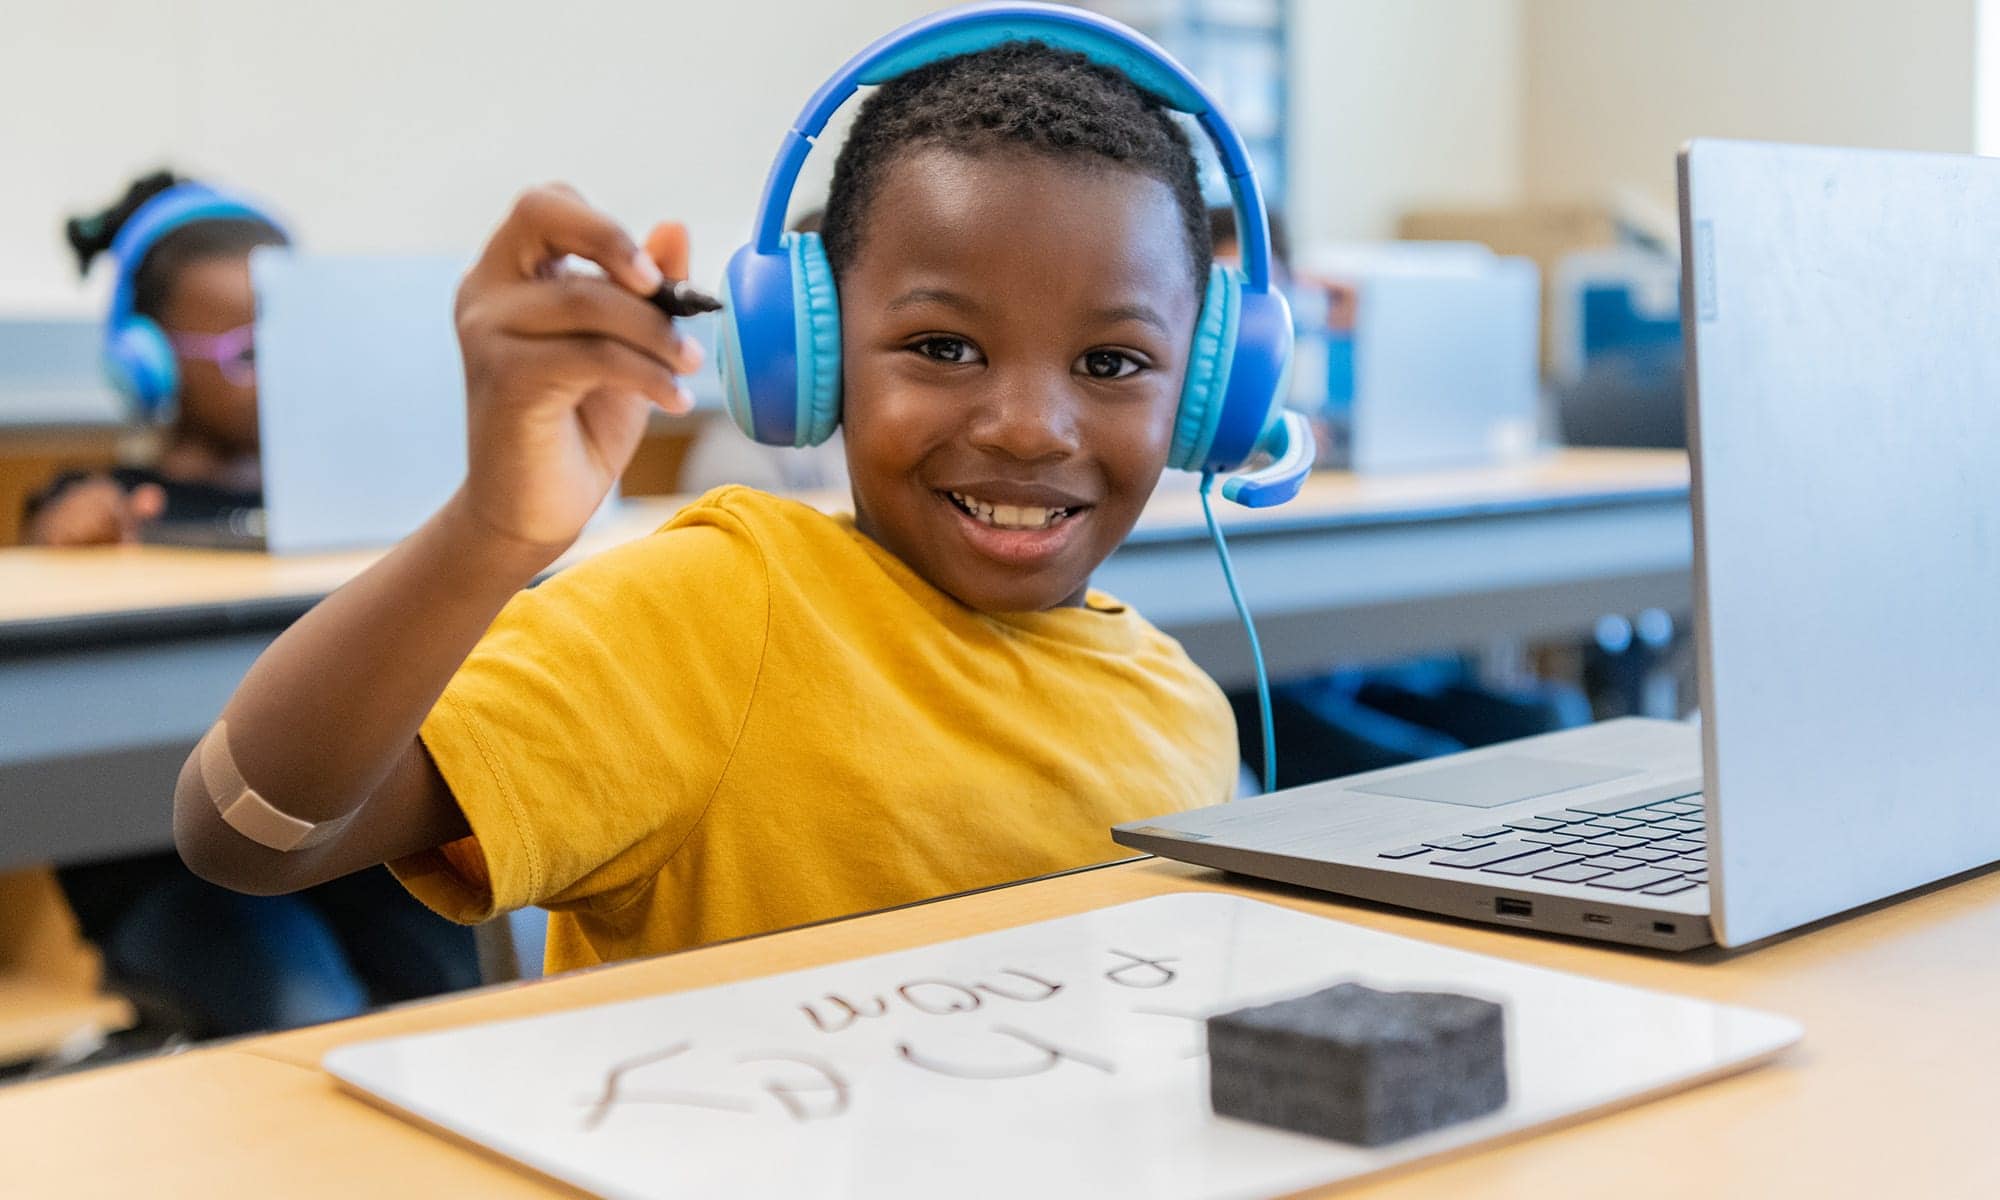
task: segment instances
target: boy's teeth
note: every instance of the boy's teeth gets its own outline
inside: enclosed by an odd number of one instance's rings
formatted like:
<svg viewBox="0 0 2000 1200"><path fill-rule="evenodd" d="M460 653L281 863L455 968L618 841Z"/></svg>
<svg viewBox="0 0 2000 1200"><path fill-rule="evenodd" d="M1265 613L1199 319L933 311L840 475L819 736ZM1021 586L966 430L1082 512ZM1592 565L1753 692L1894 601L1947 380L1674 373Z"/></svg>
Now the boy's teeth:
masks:
<svg viewBox="0 0 2000 1200"><path fill-rule="evenodd" d="M981 522L1000 528L1017 529L1037 529L1047 527L1068 514L1070 510L1063 508L1045 508L1032 506L1000 505L992 504L959 492L950 492L951 497Z"/></svg>

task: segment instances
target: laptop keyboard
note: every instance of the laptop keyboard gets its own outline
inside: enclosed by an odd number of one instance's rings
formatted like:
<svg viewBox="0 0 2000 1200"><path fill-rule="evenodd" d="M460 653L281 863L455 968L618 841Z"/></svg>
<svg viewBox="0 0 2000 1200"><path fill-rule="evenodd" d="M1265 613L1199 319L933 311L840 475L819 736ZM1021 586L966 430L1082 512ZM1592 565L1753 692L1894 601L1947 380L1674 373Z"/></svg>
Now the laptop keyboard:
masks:
<svg viewBox="0 0 2000 1200"><path fill-rule="evenodd" d="M1626 798L1589 802L1380 853L1381 858L1518 878L1527 877L1661 897L1687 891L1707 883L1707 844L1702 796L1697 794L1644 803Z"/></svg>

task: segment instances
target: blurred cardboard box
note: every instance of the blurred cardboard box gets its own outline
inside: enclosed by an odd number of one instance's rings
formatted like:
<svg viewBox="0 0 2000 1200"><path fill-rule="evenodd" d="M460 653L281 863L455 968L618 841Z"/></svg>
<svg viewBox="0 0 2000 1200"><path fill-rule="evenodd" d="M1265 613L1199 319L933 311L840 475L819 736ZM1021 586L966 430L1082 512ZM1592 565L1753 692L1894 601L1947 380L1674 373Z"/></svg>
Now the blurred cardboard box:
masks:
<svg viewBox="0 0 2000 1200"><path fill-rule="evenodd" d="M1539 204L1507 207L1415 209L1405 213L1398 225L1398 237L1411 240L1481 243L1500 255L1519 256L1533 261L1543 279L1554 279L1560 261L1574 251L1614 246L1630 239L1634 216L1615 203ZM1541 317L1540 360L1545 373L1556 367L1556 356L1551 331L1554 324L1549 298L1544 296Z"/></svg>
<svg viewBox="0 0 2000 1200"><path fill-rule="evenodd" d="M1540 392L1536 356L1539 321L1539 272L1527 258L1498 255L1478 244L1406 243L1316 247L1305 259L1297 283L1326 289L1324 330L1301 329L1295 373L1322 371L1326 389L1316 409L1331 463L1366 472L1482 465L1519 459L1535 451L1540 441Z"/></svg>

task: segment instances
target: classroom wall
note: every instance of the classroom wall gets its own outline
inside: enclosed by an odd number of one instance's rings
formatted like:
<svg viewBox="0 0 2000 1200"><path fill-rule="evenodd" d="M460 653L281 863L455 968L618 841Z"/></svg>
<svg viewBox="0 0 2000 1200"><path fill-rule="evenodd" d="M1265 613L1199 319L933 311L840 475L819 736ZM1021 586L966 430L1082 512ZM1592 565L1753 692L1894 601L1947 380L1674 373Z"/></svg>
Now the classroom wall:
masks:
<svg viewBox="0 0 2000 1200"><path fill-rule="evenodd" d="M1596 198L1617 187L1636 188L1672 212L1675 201L1675 153L1683 140L1698 135L1963 152L1974 150L1976 13L1981 0L1676 0L1672 3L1608 3L1601 0L1526 0L1522 9L1521 182L1528 198L1539 199Z"/></svg>
<svg viewBox="0 0 2000 1200"><path fill-rule="evenodd" d="M1521 0L1293 0L1290 153L1295 179L1291 217L1296 244L1391 237L1398 214L1415 205L1508 203L1520 188Z"/></svg>
<svg viewBox="0 0 2000 1200"><path fill-rule="evenodd" d="M1978 0L1975 92L1977 96L1977 114L1975 120L1975 151L1983 155L2000 156L2000 0Z"/></svg>
<svg viewBox="0 0 2000 1200"><path fill-rule="evenodd" d="M88 308L56 228L60 214L107 203L133 174L162 162L256 190L281 208L313 247L333 251L474 250L524 183L564 178L634 227L671 214L691 223L698 275L713 278L743 234L778 138L814 84L873 36L934 7L924 0L731 0L723 4L660 0L578 0L561 6L526 0L354 0L331 6L244 0L33 0L9 6L0 43L0 155L9 183L0 189L0 308ZM831 155L812 168L822 191Z"/></svg>
<svg viewBox="0 0 2000 1200"><path fill-rule="evenodd" d="M697 276L711 279L743 234L773 146L809 87L871 36L938 5L930 0L731 0L582 0L559 8L522 0L361 0L325 7L243 0L30 0L10 5L0 49L0 158L0 310L92 312L98 299L78 287L55 226L60 214L103 204L132 173L163 161L257 189L288 213L313 247L334 251L474 249L523 183L561 177L635 227L670 213L693 225ZM1635 185L1671 206L1673 150L1692 133L1966 150L1975 144L1974 12L1996 0L1753 0L1605 3L1598 0L1291 0L1292 222L1298 243L1386 236L1405 207L1598 197L1615 185ZM807 188L823 188L829 154L809 168Z"/></svg>
<svg viewBox="0 0 2000 1200"><path fill-rule="evenodd" d="M634 226L673 213L693 226L697 277L714 277L742 234L778 136L814 84L869 38L939 4L926 0L734 0L726 5L653 0L584 0L560 7L520 0L356 0L340 5L271 4L258 0L34 0L10 6L0 47L0 154L10 181L0 192L0 310L92 312L97 293L80 290L56 228L60 215L105 204L131 175L161 162L254 189L282 208L313 247L332 251L473 250L522 184L564 178ZM1409 202L1506 200L1517 187L1518 0L1293 0L1294 220L1304 237L1381 237ZM809 168L808 186L823 190L830 154Z"/></svg>

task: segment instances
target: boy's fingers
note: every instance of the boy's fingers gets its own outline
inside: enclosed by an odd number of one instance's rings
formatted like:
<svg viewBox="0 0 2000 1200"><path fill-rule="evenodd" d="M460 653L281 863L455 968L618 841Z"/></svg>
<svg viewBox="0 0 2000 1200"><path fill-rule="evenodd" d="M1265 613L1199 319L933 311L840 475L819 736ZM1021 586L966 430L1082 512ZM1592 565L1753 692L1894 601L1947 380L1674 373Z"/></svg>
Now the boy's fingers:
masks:
<svg viewBox="0 0 2000 1200"><path fill-rule="evenodd" d="M488 244L471 275L483 282L539 278L567 254L594 261L622 286L641 295L650 295L664 280L659 268L612 218L588 204L570 188L554 185L535 188L523 193Z"/></svg>
<svg viewBox="0 0 2000 1200"><path fill-rule="evenodd" d="M598 392L641 396L665 409L678 410L683 392L675 375L655 358L617 340L601 337L572 337L556 336L527 342L527 351L518 362L520 369L557 381L566 394L579 398Z"/></svg>
<svg viewBox="0 0 2000 1200"><path fill-rule="evenodd" d="M679 280L687 278L689 269L689 236L685 225L679 222L662 222L655 225L646 238L645 251L667 280Z"/></svg>
<svg viewBox="0 0 2000 1200"><path fill-rule="evenodd" d="M605 280L581 276L565 276L547 283L498 290L482 302L482 320L506 335L532 338L571 336L614 339L635 352L652 359L669 372L688 374L699 369L703 359L699 343L679 332L660 310Z"/></svg>

